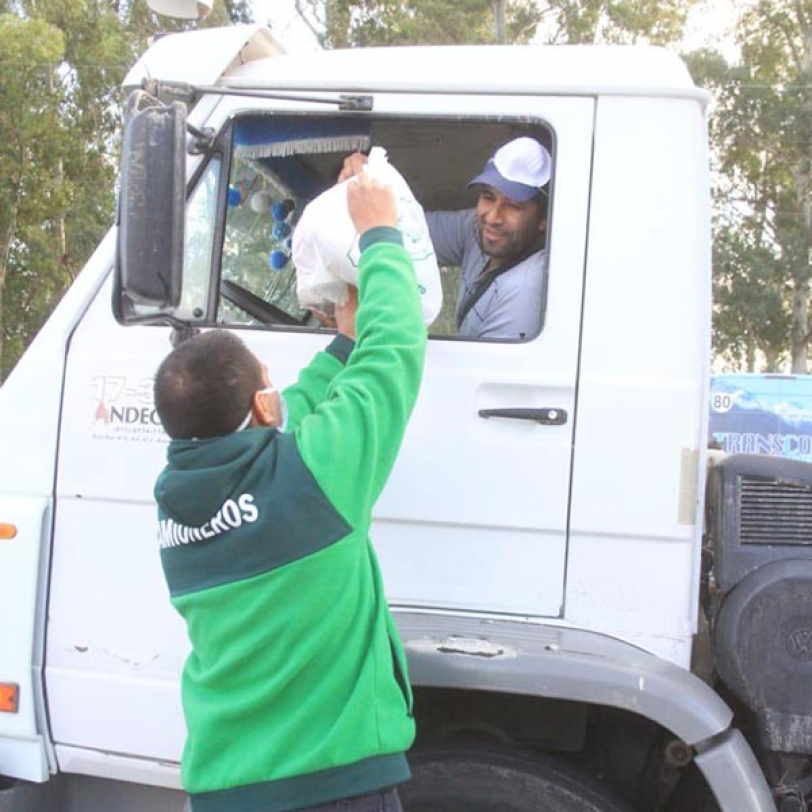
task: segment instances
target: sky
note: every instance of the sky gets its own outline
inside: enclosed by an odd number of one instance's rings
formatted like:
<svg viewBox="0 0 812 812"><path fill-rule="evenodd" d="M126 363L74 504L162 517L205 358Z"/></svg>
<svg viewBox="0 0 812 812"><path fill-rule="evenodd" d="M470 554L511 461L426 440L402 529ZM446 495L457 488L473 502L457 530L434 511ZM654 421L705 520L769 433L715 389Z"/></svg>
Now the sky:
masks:
<svg viewBox="0 0 812 812"><path fill-rule="evenodd" d="M689 17L684 45L686 50L707 46L716 48L722 52L728 61L735 61L738 56L738 50L733 41L733 28L742 4L742 0L702 0L692 11Z"/></svg>
<svg viewBox="0 0 812 812"><path fill-rule="evenodd" d="M318 50L319 46L314 36L307 26L303 23L295 7L294 0L254 0L253 5L257 22L270 22L271 28L274 34L290 52L310 51Z"/></svg>

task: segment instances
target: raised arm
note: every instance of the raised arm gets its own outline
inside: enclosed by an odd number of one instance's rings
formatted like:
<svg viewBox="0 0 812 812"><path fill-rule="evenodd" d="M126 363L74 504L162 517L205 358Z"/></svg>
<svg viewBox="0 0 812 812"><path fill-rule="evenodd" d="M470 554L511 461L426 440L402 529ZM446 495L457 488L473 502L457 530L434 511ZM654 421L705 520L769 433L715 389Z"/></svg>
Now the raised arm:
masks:
<svg viewBox="0 0 812 812"><path fill-rule="evenodd" d="M424 359L426 336L412 262L395 227L396 205L391 191L362 173L356 183L348 184L348 206L357 230L362 234L359 270L359 307L357 317L357 342L345 368L331 382L326 400L310 415L304 418L296 431L297 445L303 460L334 507L355 527L368 521L371 508L390 474L418 393Z"/></svg>
<svg viewBox="0 0 812 812"><path fill-rule="evenodd" d="M286 388L283 394L287 412L287 421L286 430L291 431L324 400L327 395L329 385L334 377L344 367L355 344L356 328L356 317L358 305L357 289L351 286L348 301L343 305L336 305L335 322L339 333L326 348L315 356L309 365L302 370L296 383Z"/></svg>

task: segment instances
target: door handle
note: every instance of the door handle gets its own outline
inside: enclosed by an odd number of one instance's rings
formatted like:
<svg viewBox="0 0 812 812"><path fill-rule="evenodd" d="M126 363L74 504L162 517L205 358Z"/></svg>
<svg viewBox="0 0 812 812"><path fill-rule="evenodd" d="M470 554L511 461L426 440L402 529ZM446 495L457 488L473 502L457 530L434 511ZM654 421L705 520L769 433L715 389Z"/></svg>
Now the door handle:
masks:
<svg viewBox="0 0 812 812"><path fill-rule="evenodd" d="M493 417L533 421L543 425L564 425L567 420L567 410L556 408L496 408L479 410L479 416L486 419Z"/></svg>

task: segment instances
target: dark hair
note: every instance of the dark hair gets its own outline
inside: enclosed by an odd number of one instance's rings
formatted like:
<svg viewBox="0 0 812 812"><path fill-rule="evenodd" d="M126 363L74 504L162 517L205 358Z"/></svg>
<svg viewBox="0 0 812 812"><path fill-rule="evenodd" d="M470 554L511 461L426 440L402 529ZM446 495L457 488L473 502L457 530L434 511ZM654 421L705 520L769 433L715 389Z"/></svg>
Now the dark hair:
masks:
<svg viewBox="0 0 812 812"><path fill-rule="evenodd" d="M240 339L227 331L213 330L193 337L182 343L166 357L159 367L154 380L154 396L156 409L167 435L175 439L204 438L220 436L234 432L250 412L253 394L264 386L261 364Z"/></svg>

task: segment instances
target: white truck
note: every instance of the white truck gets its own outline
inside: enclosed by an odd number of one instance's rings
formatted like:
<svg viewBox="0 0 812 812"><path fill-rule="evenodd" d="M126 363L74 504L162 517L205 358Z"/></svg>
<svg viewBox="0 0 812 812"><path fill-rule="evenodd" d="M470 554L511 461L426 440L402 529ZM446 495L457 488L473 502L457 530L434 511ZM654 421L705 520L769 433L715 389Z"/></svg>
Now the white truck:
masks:
<svg viewBox="0 0 812 812"><path fill-rule="evenodd" d="M810 559L812 479L802 463L733 456L714 466L706 489L710 287L710 201L705 109L708 99L675 55L657 48L508 46L363 49L289 56L262 26L174 34L156 41L126 77L133 95L125 141L119 219L0 390L0 612L0 810L181 810L178 764L185 734L177 680L189 646L182 623L171 608L159 564L153 485L168 444L152 407L152 376L175 334L214 327L236 331L285 384L329 339L329 331L298 305L287 239L302 205L334 182L346 153L382 145L427 210L471 208L476 196L466 185L497 146L517 135L531 135L547 145L555 162L549 191L547 294L538 334L520 341L463 339L454 335L455 269L448 267L445 311L431 328L424 383L396 469L376 509L373 537L409 660L419 734L402 800L410 812L595 810L767 812L806 809L812 734L812 576Z"/></svg>

